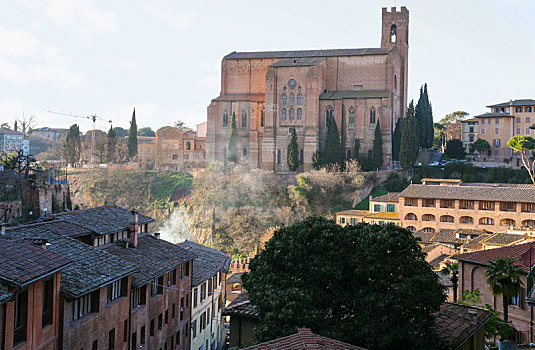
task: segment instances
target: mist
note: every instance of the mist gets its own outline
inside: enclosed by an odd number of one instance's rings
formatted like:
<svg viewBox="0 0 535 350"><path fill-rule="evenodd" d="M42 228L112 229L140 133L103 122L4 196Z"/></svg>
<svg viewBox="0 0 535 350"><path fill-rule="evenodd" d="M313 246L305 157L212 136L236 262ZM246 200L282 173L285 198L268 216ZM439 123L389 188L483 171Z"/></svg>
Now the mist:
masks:
<svg viewBox="0 0 535 350"><path fill-rule="evenodd" d="M188 226L185 220L184 216L182 212L178 207L172 213L168 219L160 226L159 230L161 239L163 239L174 244L184 242L186 239L190 241L197 242L196 238L188 233Z"/></svg>

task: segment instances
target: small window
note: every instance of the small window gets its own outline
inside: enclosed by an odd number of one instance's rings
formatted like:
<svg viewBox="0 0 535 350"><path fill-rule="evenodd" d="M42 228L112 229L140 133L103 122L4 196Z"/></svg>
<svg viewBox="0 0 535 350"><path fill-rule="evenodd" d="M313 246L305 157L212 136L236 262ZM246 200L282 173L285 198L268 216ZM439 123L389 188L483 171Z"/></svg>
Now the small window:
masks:
<svg viewBox="0 0 535 350"><path fill-rule="evenodd" d="M247 153L247 152L246 148L243 148L242 151L242 156L245 157L246 157Z"/></svg>
<svg viewBox="0 0 535 350"><path fill-rule="evenodd" d="M303 104L303 98L301 93L298 93L297 98L297 104L298 106L302 106Z"/></svg>
<svg viewBox="0 0 535 350"><path fill-rule="evenodd" d="M53 316L53 303L54 297L53 299L54 287L54 277L43 282L42 318L42 327L52 324Z"/></svg>
<svg viewBox="0 0 535 350"><path fill-rule="evenodd" d="M228 127L228 121L229 123L228 115L227 111L224 111L223 118L223 127L226 128Z"/></svg>
<svg viewBox="0 0 535 350"><path fill-rule="evenodd" d="M281 150L278 150L277 153L277 164L281 164Z"/></svg>
<svg viewBox="0 0 535 350"><path fill-rule="evenodd" d="M376 111L372 106L372 109L370 109L370 128L375 128L376 124Z"/></svg>
<svg viewBox="0 0 535 350"><path fill-rule="evenodd" d="M396 43L397 37L397 27L394 23L391 27L391 43Z"/></svg>
<svg viewBox="0 0 535 350"><path fill-rule="evenodd" d="M291 108L289 110L289 120L294 120L294 110L295 109Z"/></svg>
<svg viewBox="0 0 535 350"><path fill-rule="evenodd" d="M191 143L192 142L188 141L186 143L186 150L191 150Z"/></svg>
<svg viewBox="0 0 535 350"><path fill-rule="evenodd" d="M331 107L327 107L325 115L326 117L326 126L328 126L330 119L334 117L334 115L333 111Z"/></svg>
<svg viewBox="0 0 535 350"><path fill-rule="evenodd" d="M499 134L499 128L495 128L495 134Z"/></svg>
<svg viewBox="0 0 535 350"><path fill-rule="evenodd" d="M393 204L387 204L387 212L395 212L395 205Z"/></svg>
<svg viewBox="0 0 535 350"><path fill-rule="evenodd" d="M242 128L246 128L247 126L247 115L244 111L244 113L242 113L242 121L241 126Z"/></svg>
<svg viewBox="0 0 535 350"><path fill-rule="evenodd" d="M302 148L300 151L300 164L303 164L304 162L304 153Z"/></svg>
<svg viewBox="0 0 535 350"><path fill-rule="evenodd" d="M523 108L521 107L516 107L515 110L516 113L520 113L523 112Z"/></svg>
<svg viewBox="0 0 535 350"><path fill-rule="evenodd" d="M499 124L499 118L497 118L499 117L495 118L495 124Z"/></svg>
<svg viewBox="0 0 535 350"><path fill-rule="evenodd" d="M375 204L374 207L374 212L382 212L382 206L379 204Z"/></svg>
<svg viewBox="0 0 535 350"><path fill-rule="evenodd" d="M114 350L115 344L115 328L109 331L108 340L108 349L110 350Z"/></svg>
<svg viewBox="0 0 535 350"><path fill-rule="evenodd" d="M266 109L262 109L261 112L260 126L263 127L264 127L265 110Z"/></svg>
<svg viewBox="0 0 535 350"><path fill-rule="evenodd" d="M349 118L348 127L350 128L354 128L355 126L355 113L353 108L350 108L349 111Z"/></svg>
<svg viewBox="0 0 535 350"><path fill-rule="evenodd" d="M290 93L289 98L289 105L292 106L295 104L295 95L292 93Z"/></svg>
<svg viewBox="0 0 535 350"><path fill-rule="evenodd" d="M27 338L28 304L28 292L26 289L25 291L18 293L15 298L14 322L13 337L13 345L16 345L20 343L26 342Z"/></svg>
<svg viewBox="0 0 535 350"><path fill-rule="evenodd" d="M284 92L281 96L281 104L282 106L286 106L287 102L287 96Z"/></svg>
<svg viewBox="0 0 535 350"><path fill-rule="evenodd" d="M302 120L302 110L303 109L299 108L297 110L297 120Z"/></svg>
<svg viewBox="0 0 535 350"><path fill-rule="evenodd" d="M290 79L288 83L288 87L291 89L294 89L296 86L296 80L294 79Z"/></svg>
<svg viewBox="0 0 535 350"><path fill-rule="evenodd" d="M284 107L281 111L281 118L284 122L287 118L287 111Z"/></svg>
<svg viewBox="0 0 535 350"><path fill-rule="evenodd" d="M397 91L397 75L394 75L394 90Z"/></svg>

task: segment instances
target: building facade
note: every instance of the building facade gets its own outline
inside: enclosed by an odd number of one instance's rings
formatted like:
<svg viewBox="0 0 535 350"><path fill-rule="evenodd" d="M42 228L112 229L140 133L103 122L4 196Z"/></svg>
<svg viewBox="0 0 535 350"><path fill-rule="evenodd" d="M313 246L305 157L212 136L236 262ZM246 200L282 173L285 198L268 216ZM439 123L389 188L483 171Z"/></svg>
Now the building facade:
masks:
<svg viewBox="0 0 535 350"><path fill-rule="evenodd" d="M212 101L208 108L208 120L206 140L207 162L222 161L226 158L227 140L233 117L237 125L237 151L238 161L254 167L277 171L288 171L287 160L287 150L292 129L296 129L302 170L311 168L313 154L323 149L327 132L327 121L333 117L346 142L344 151L351 156L356 138L360 139L361 153L371 152L376 125L380 124L382 134L384 159L383 166L391 167L391 134L398 118L402 117L407 106L408 38L409 11L403 6L400 11L382 9L382 38L380 48L294 51L258 52L234 52L224 57L222 63L220 95Z"/></svg>
<svg viewBox="0 0 535 350"><path fill-rule="evenodd" d="M189 129L180 130L174 127L163 127L156 131L155 154L155 159L154 166L156 169L169 170L178 170L189 167L203 167L206 159L206 122L196 125L197 131Z"/></svg>
<svg viewBox="0 0 535 350"><path fill-rule="evenodd" d="M479 133L479 121L476 117L461 121L462 124L461 139L464 149L466 153L471 153L470 148L471 144L477 140Z"/></svg>
<svg viewBox="0 0 535 350"><path fill-rule="evenodd" d="M23 151L23 155L29 155L29 149L30 145L29 140L25 140L23 133L7 129L0 129L0 151L5 153L9 153L17 151Z"/></svg>

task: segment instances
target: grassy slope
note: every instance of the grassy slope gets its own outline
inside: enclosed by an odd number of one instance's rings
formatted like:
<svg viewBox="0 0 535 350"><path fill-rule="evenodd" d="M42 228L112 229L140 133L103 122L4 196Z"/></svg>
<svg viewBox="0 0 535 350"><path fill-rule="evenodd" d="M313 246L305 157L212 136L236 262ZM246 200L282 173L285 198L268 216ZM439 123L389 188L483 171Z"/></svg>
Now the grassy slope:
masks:
<svg viewBox="0 0 535 350"><path fill-rule="evenodd" d="M387 191L383 186L378 186L374 188L373 189L371 193L372 198L373 198L385 195L389 193L388 189ZM356 205L354 209L361 210L368 210L369 208L369 198L366 198L360 202Z"/></svg>

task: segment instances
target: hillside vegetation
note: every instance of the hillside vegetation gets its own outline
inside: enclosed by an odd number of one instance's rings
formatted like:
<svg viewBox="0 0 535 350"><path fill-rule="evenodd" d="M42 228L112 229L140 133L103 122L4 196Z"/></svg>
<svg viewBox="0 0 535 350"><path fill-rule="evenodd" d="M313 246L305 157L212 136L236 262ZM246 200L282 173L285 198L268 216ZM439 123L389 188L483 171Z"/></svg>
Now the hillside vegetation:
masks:
<svg viewBox="0 0 535 350"><path fill-rule="evenodd" d="M82 203L87 206L114 204L128 208L136 207L140 212L153 217L158 221L152 230L160 230L166 239L174 241L190 238L232 253L253 254L265 235L270 235L273 227L292 224L309 216L316 215L331 217L334 212L352 207L367 195L376 182L376 175L362 172L356 163L349 163L344 171L313 170L295 175L278 175L273 172L250 168L240 165L225 165L214 162L209 168L194 175L168 172L104 170L81 171L70 175L74 196L74 205Z"/></svg>

